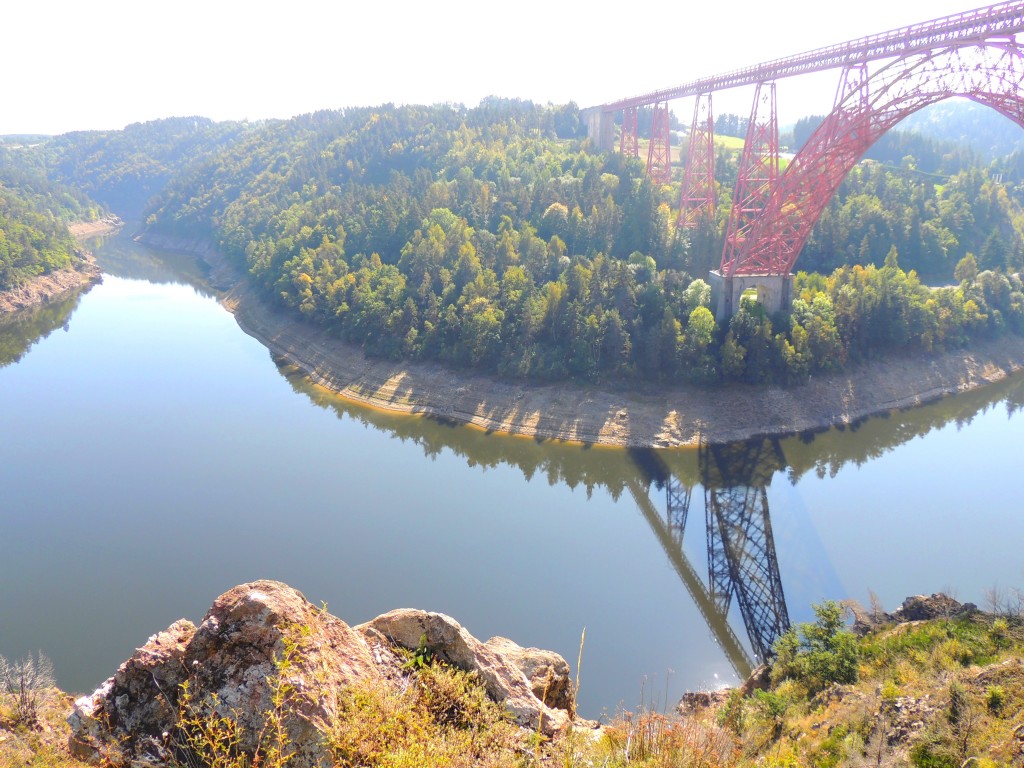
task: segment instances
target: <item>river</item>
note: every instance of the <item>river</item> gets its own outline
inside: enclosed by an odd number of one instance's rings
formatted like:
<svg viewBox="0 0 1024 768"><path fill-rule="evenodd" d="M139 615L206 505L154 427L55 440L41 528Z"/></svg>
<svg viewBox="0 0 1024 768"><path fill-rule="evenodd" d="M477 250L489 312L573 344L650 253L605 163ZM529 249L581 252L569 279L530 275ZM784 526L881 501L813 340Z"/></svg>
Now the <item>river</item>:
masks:
<svg viewBox="0 0 1024 768"><path fill-rule="evenodd" d="M13 660L40 649L52 659L62 688L90 692L151 635L183 616L198 622L215 597L238 583L266 577L287 582L352 625L401 606L449 613L481 640L497 634L563 654L574 667L585 627L579 707L592 718L643 702L662 709L685 691L736 682L745 665L756 661L758 632L769 638L780 620L781 590L790 621L808 621L815 601L852 598L867 604L872 593L891 610L907 595L943 591L984 606L994 587L1007 597L1024 584L1024 504L1021 500L1024 377L840 430L703 450L627 451L528 440L360 408L327 393L273 360L265 348L241 331L191 258L159 254L118 235L94 244L105 281L83 294L0 323L0 653ZM716 582L708 581L708 520L720 570ZM742 607L760 611L750 633ZM737 565L738 581L720 569Z"/></svg>

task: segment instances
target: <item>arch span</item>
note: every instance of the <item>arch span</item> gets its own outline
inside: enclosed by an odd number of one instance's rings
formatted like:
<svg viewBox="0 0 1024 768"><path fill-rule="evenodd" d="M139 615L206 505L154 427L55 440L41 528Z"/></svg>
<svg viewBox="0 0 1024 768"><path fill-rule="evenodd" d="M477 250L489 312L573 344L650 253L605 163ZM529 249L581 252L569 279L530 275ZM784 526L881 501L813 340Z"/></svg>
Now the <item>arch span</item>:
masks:
<svg viewBox="0 0 1024 768"><path fill-rule="evenodd" d="M920 109L947 98L962 96L990 106L1024 127L1024 49L1012 38L949 46L902 57L869 74L866 64L845 68L833 110L802 147L774 187L736 257L722 265L722 276L757 275L789 275L812 229L840 184L870 146L893 126Z"/></svg>

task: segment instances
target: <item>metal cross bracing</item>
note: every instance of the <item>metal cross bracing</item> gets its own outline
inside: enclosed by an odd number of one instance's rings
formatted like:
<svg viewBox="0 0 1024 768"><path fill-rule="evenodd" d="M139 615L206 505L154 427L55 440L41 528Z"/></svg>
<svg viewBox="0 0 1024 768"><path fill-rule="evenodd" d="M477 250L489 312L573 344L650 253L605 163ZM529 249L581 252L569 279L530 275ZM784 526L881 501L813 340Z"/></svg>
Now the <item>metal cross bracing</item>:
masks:
<svg viewBox="0 0 1024 768"><path fill-rule="evenodd" d="M772 191L761 214L750 228L744 248L731 266L731 274L788 274L811 232L837 188L867 149L892 127L911 114L931 104L958 95L992 107L1024 128L1024 47L1009 39L942 48L899 58L872 72L864 65L851 66L843 71L833 110L794 157Z"/></svg>
<svg viewBox="0 0 1024 768"><path fill-rule="evenodd" d="M775 82L757 84L745 142L739 165L737 182L723 249L721 264L722 274L731 276L743 251L749 232L763 211L779 177L779 148Z"/></svg>
<svg viewBox="0 0 1024 768"><path fill-rule="evenodd" d="M761 662L772 656L775 641L789 629L789 618L777 562L765 486L706 490L706 513L712 560L709 564L709 578L718 580L712 586L712 595L727 614L732 594L736 597L753 650Z"/></svg>
<svg viewBox="0 0 1024 768"><path fill-rule="evenodd" d="M665 106L668 100L751 84L757 85L755 112L765 90L775 79L841 67L842 73L834 109L774 183L761 183L777 156L777 147L752 119L722 255L721 273L724 278L747 275L788 275L813 227L839 185L867 149L888 130L915 111L948 97L963 96L994 108L1024 127L1024 55L1014 36L1024 30L1024 0L1012 0L866 37L603 105L602 114L654 103ZM689 161L685 171L678 225L691 228L701 219L693 214L697 176L703 189L713 189L714 150L712 134L691 129ZM701 100L695 105L694 126L700 123Z"/></svg>
<svg viewBox="0 0 1024 768"><path fill-rule="evenodd" d="M685 530L692 493L692 487L685 486L671 476L665 485L666 493L666 524L676 539L678 544L682 546L683 534Z"/></svg>
<svg viewBox="0 0 1024 768"><path fill-rule="evenodd" d="M641 106L799 75L929 51L942 46L978 42L1000 36L1008 37L1024 30L1024 0L1011 0L825 47L721 74L689 81L681 85L622 99L602 105L601 111L611 113L633 106Z"/></svg>
<svg viewBox="0 0 1024 768"><path fill-rule="evenodd" d="M658 512L643 486L637 480L627 482L627 487L641 512L661 544L670 562L729 662L740 678L744 679L750 675L754 666L749 655L728 621L728 617L718 609L682 548L681 531L673 531Z"/></svg>
<svg viewBox="0 0 1024 768"><path fill-rule="evenodd" d="M711 93L699 95L695 106L693 119L690 130L688 152L681 195L678 225L687 228L697 227L701 220L714 222L716 197L714 170L715 151L714 146L714 124Z"/></svg>
<svg viewBox="0 0 1024 768"><path fill-rule="evenodd" d="M657 103L653 106L651 134L647 163L647 175L653 181L660 183L668 183L671 179L671 139L669 107L667 103Z"/></svg>
<svg viewBox="0 0 1024 768"><path fill-rule="evenodd" d="M705 490L705 513L708 556L708 582L704 586L682 548L693 490L670 475L666 481L666 511L664 517L658 514L644 489L636 482L629 488L709 627L739 676L747 677L754 663L743 648L728 622L729 609L735 596L756 660L763 660L770 656L775 640L790 627L773 538L766 489L775 471L785 464L778 441L756 440L724 446L701 446L699 456L702 482Z"/></svg>

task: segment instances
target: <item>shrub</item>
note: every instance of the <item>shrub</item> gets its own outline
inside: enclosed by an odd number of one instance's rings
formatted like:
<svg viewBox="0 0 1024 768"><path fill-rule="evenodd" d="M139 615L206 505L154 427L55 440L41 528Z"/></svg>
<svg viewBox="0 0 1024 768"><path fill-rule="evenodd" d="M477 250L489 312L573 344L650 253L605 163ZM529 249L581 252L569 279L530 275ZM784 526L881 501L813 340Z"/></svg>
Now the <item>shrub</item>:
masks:
<svg viewBox="0 0 1024 768"><path fill-rule="evenodd" d="M40 651L34 659L31 653L25 659L12 663L0 654L0 691L14 698L14 719L16 723L29 728L39 727L39 709L45 697L56 684L52 662Z"/></svg>
<svg viewBox="0 0 1024 768"><path fill-rule="evenodd" d="M1004 688L998 685L993 685L988 687L986 694L986 704L990 713L998 717L1002 712L1006 702L1006 694Z"/></svg>
<svg viewBox="0 0 1024 768"><path fill-rule="evenodd" d="M797 625L778 640L775 647L777 655L772 674L773 680L791 679L803 684L811 695L834 683L854 683L858 678L858 652L855 637L845 628L843 610L839 604L833 601L827 601L814 607L816 622Z"/></svg>

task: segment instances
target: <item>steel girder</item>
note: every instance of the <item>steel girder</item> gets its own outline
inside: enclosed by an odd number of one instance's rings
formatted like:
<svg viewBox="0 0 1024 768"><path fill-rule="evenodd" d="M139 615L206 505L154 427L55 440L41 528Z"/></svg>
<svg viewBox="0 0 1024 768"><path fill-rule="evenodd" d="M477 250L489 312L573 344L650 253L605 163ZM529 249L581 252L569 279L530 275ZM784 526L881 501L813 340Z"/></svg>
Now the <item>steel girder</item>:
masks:
<svg viewBox="0 0 1024 768"><path fill-rule="evenodd" d="M865 63L844 70L834 109L803 146L773 188L760 216L750 225L747 236L733 257L731 274L789 274L807 238L839 185L867 150L884 133L911 114L931 104L958 95L992 107L1024 127L1024 49L1013 39L951 46L901 57L870 74Z"/></svg>
<svg viewBox="0 0 1024 768"><path fill-rule="evenodd" d="M692 493L692 487L683 486L675 477L671 477L666 484L666 523L677 544L681 547L685 530Z"/></svg>
<svg viewBox="0 0 1024 768"><path fill-rule="evenodd" d="M739 487L712 489L707 492L707 520L710 554L709 577L712 581L710 592L724 612L728 612L729 594L735 593L754 653L761 662L772 656L774 643L790 627L771 526L766 487Z"/></svg>
<svg viewBox="0 0 1024 768"><path fill-rule="evenodd" d="M767 487L775 471L785 464L780 445L774 440L753 440L724 446L701 446L700 458L705 489L706 531L707 535L709 595L720 612L727 615L733 594L737 600L754 653L762 662L772 654L774 643L790 626L771 525L767 494Z"/></svg>
<svg viewBox="0 0 1024 768"><path fill-rule="evenodd" d="M744 147L740 161L732 208L725 238L721 263L721 274L728 277L738 273L738 268L747 266L746 245L750 234L777 184L779 173L778 127L775 82L757 84ZM751 260L751 273L764 273L755 267L760 266Z"/></svg>
<svg viewBox="0 0 1024 768"><path fill-rule="evenodd" d="M696 102L689 137L688 157L681 194L680 210L677 223L679 227L690 228L697 227L701 219L714 222L716 197L714 174L715 149L714 144L714 124L711 93L699 95Z"/></svg>
<svg viewBox="0 0 1024 768"><path fill-rule="evenodd" d="M1024 30L1024 1L1008 0L996 4L817 49L714 76L697 79L676 87L658 90L608 103L599 108L606 114L630 107L645 105L746 85L897 57L957 44L974 44L984 39L1006 38Z"/></svg>
<svg viewBox="0 0 1024 768"><path fill-rule="evenodd" d="M639 156L638 145L638 107L634 107L623 109L623 120L620 141L620 153L626 156L635 158Z"/></svg>
<svg viewBox="0 0 1024 768"><path fill-rule="evenodd" d="M647 163L647 175L652 181L660 183L668 183L671 179L671 140L669 110L667 102L653 104L651 135Z"/></svg>

